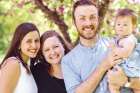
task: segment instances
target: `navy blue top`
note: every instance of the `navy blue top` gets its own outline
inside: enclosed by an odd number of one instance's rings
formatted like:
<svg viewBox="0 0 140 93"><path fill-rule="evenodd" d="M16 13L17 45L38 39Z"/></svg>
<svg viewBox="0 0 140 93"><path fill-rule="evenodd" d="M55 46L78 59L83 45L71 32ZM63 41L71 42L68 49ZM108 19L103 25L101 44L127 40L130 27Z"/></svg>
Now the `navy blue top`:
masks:
<svg viewBox="0 0 140 93"><path fill-rule="evenodd" d="M37 85L38 89L38 93L66 93L66 91L64 81L63 79L59 79L55 77L49 75L48 71L47 70L47 65L46 67L45 63L38 63L35 65L32 64L31 66L31 70Z"/></svg>

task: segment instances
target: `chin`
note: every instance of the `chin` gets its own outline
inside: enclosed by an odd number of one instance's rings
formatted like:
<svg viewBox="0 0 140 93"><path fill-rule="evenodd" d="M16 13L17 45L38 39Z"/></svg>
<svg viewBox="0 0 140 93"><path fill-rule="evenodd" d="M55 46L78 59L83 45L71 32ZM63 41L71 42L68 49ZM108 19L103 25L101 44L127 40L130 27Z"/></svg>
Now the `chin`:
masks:
<svg viewBox="0 0 140 93"><path fill-rule="evenodd" d="M91 37L87 36L87 38L85 35L84 39L90 40L94 38L96 36L89 36Z"/></svg>
<svg viewBox="0 0 140 93"><path fill-rule="evenodd" d="M58 59L54 59L56 60L52 60L52 63L57 64L59 64L60 60Z"/></svg>
<svg viewBox="0 0 140 93"><path fill-rule="evenodd" d="M36 56L36 54L32 55L30 55L31 58L35 58Z"/></svg>

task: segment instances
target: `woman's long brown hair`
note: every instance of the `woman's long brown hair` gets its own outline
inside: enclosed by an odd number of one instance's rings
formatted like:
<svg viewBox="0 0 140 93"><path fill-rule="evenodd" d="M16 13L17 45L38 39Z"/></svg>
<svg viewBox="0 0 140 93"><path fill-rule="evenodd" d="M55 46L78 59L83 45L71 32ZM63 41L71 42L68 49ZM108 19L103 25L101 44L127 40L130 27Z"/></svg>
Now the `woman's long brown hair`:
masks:
<svg viewBox="0 0 140 93"><path fill-rule="evenodd" d="M37 28L34 24L30 23L23 23L19 25L18 25L13 36L9 49L6 54L0 66L1 68L1 66L5 61L7 58L12 57L16 57L21 60L21 62L26 69L28 73L29 72L30 72L28 67L27 66L27 65L23 60L20 54L20 50L19 49L21 42L25 36L25 35L29 33L29 32L36 31L39 33L39 32Z"/></svg>

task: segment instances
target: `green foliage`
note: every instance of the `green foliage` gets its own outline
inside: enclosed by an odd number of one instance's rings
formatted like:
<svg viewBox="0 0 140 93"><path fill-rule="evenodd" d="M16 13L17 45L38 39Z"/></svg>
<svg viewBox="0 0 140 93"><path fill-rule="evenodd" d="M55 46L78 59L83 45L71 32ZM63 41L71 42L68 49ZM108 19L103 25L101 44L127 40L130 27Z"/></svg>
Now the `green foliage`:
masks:
<svg viewBox="0 0 140 93"><path fill-rule="evenodd" d="M10 1L2 0L4 1L0 1L0 44L1 42L0 47L0 54L4 53L6 51L8 44L9 46L9 41L10 41L12 37L11 37L15 29L15 28L19 23L29 20L30 18L29 14L26 13L27 11L23 9L22 10L18 8L15 8L15 5Z"/></svg>
<svg viewBox="0 0 140 93"><path fill-rule="evenodd" d="M127 0L114 0L114 2L110 4L109 9L105 17L104 23L102 29L101 28L101 33L106 36L112 36L114 33L114 27L113 29L114 23L114 18L115 14L118 9L128 8L133 10L134 11L135 11L138 16L138 27L140 27L140 4L132 4L127 2Z"/></svg>

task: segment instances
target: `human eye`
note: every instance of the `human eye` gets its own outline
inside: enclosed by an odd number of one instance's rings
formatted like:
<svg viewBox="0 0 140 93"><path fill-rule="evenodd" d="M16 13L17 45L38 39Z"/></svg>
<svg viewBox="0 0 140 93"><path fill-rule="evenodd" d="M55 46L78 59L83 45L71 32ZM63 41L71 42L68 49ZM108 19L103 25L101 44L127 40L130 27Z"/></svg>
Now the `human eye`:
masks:
<svg viewBox="0 0 140 93"><path fill-rule="evenodd" d="M82 16L81 15L80 20L85 20L85 18L86 17Z"/></svg>
<svg viewBox="0 0 140 93"><path fill-rule="evenodd" d="M90 15L90 20L94 20L96 18L93 14L91 17Z"/></svg>
<svg viewBox="0 0 140 93"><path fill-rule="evenodd" d="M58 48L59 46L60 45L55 45L54 48Z"/></svg>
<svg viewBox="0 0 140 93"><path fill-rule="evenodd" d="M48 52L50 50L47 48L43 50L46 52Z"/></svg>
<svg viewBox="0 0 140 93"><path fill-rule="evenodd" d="M122 24L118 23L117 22L117 26L120 26Z"/></svg>
<svg viewBox="0 0 140 93"><path fill-rule="evenodd" d="M28 43L32 43L32 41L33 40L29 39L25 42Z"/></svg>
<svg viewBox="0 0 140 93"><path fill-rule="evenodd" d="M39 39L35 39L36 44L37 43L41 41Z"/></svg>
<svg viewBox="0 0 140 93"><path fill-rule="evenodd" d="M127 26L127 24L124 24L124 26Z"/></svg>

